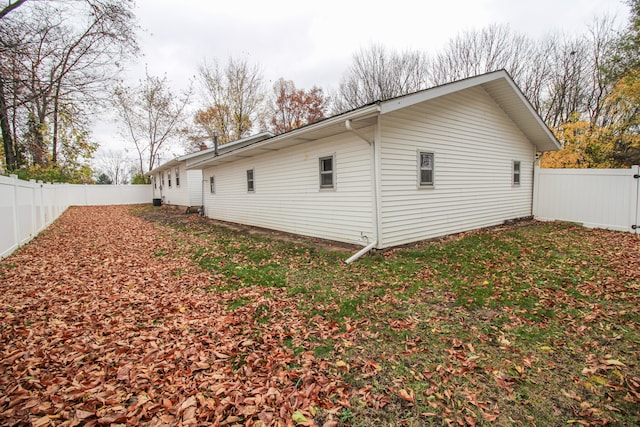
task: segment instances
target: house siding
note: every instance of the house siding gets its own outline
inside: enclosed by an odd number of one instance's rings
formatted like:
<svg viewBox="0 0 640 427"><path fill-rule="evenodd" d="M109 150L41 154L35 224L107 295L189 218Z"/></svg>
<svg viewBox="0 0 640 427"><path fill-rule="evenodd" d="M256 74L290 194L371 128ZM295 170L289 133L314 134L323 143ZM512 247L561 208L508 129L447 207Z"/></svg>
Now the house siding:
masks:
<svg viewBox="0 0 640 427"><path fill-rule="evenodd" d="M207 185L205 193L205 212L208 217L221 220L274 229L309 236L362 245L374 239L372 195L371 146L353 135L345 133L334 137L308 142L274 152L211 167L202 172ZM335 154L335 189L319 189L319 158ZM247 169L254 169L255 192L248 192L246 174ZM215 176L215 194L210 193L208 183L211 175Z"/></svg>
<svg viewBox="0 0 640 427"><path fill-rule="evenodd" d="M181 165L168 168L153 174L157 184L153 191L154 198L163 198L163 203L170 205L183 206L200 206L202 203L202 189L201 184L202 170L186 170L185 165ZM176 181L175 174L176 168L179 168L180 181L180 185L176 187ZM168 173L171 172L171 188L168 184ZM165 183L161 189L162 177L164 173Z"/></svg>
<svg viewBox="0 0 640 427"><path fill-rule="evenodd" d="M382 238L379 247L388 247L499 224L507 220L531 215L533 175L535 148L505 113L481 87L475 87L381 116L380 129L381 160L380 165ZM434 187L421 189L418 184L418 151L434 152ZM512 161L520 161L520 185L512 185Z"/></svg>
<svg viewBox="0 0 640 427"><path fill-rule="evenodd" d="M202 170L185 170L185 166L181 166L180 172L181 176L181 181L183 176L186 178L185 185L188 196L188 206L202 206L202 197L203 193L202 182ZM181 185L182 188L182 182Z"/></svg>

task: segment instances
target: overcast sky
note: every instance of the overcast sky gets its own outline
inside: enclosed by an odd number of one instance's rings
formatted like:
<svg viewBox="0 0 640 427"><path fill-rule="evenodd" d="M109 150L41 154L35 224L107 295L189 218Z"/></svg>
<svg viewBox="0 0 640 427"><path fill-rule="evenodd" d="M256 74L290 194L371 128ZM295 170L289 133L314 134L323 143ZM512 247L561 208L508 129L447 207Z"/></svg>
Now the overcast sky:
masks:
<svg viewBox="0 0 640 427"><path fill-rule="evenodd" d="M451 38L466 30L480 29L494 23L510 25L512 29L536 38L555 31L571 34L584 32L595 17L605 15L615 16L625 25L628 14L626 5L620 0L392 0L385 1L335 0L314 1L294 0L216 0L137 0L137 16L144 31L139 37L144 57L129 67L128 78L134 83L144 75L145 65L153 75L166 75L175 89L184 88L203 61L216 59L224 64L229 56L241 57L261 66L267 83L282 77L295 83L297 87L307 89L316 84L328 91L337 88L342 74L349 67L353 53L375 42L396 50L420 50L433 54ZM94 135L101 144L116 148L123 146L113 128L113 124L103 125L94 130Z"/></svg>

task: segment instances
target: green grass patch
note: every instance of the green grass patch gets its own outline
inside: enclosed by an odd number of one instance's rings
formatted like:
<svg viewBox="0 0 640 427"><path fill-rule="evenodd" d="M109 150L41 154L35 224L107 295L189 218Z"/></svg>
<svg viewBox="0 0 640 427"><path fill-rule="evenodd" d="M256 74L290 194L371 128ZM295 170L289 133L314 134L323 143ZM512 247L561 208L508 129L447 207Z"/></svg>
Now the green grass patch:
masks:
<svg viewBox="0 0 640 427"><path fill-rule="evenodd" d="M527 225L465 234L367 255L351 265L343 264L350 253L217 228L201 233L191 249L193 260L221 279L211 292L231 291L227 306L231 311L259 300L242 293L252 291L281 304L275 312L266 304L258 304L252 317L259 336L281 335L282 345L298 356L310 350L315 358L334 366L337 359L348 364L350 369L338 372L355 389L372 386L371 392L384 397L387 403L378 409L360 404L357 397L339 416L342 422L354 426L381 425L461 425L472 419L479 425L566 425L570 423L639 425L637 403L625 396L634 396L634 378L640 378L640 282L629 269L639 261L640 246L626 234L581 228L571 224L534 223ZM618 265L618 253L630 258L626 265ZM301 324L308 335L296 335Z"/></svg>

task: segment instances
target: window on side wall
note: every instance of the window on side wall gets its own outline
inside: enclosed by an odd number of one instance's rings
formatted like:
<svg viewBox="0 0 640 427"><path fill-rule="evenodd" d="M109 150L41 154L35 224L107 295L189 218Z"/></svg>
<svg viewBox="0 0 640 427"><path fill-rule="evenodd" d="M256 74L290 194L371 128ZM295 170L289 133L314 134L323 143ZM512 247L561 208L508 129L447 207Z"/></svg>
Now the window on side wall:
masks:
<svg viewBox="0 0 640 427"><path fill-rule="evenodd" d="M161 174L161 189L164 188L165 184L165 175L163 171Z"/></svg>
<svg viewBox="0 0 640 427"><path fill-rule="evenodd" d="M210 186L210 193L214 194L215 192L215 178L214 176L210 176L209 182Z"/></svg>
<svg viewBox="0 0 640 427"><path fill-rule="evenodd" d="M418 181L420 187L430 187L434 185L434 153L422 151L418 151Z"/></svg>
<svg viewBox="0 0 640 427"><path fill-rule="evenodd" d="M513 161L513 165L512 184L515 185L520 185L521 179L521 162L519 161Z"/></svg>
<svg viewBox="0 0 640 427"><path fill-rule="evenodd" d="M179 168L175 168L175 179L176 187L180 187L180 181Z"/></svg>
<svg viewBox="0 0 640 427"><path fill-rule="evenodd" d="M254 173L254 169L250 169L246 171L247 183L247 191L250 192L254 192L255 190Z"/></svg>
<svg viewBox="0 0 640 427"><path fill-rule="evenodd" d="M335 154L330 156L320 157L319 160L319 173L320 189L335 189Z"/></svg>
<svg viewBox="0 0 640 427"><path fill-rule="evenodd" d="M171 172L169 172L171 171L167 172L167 176L168 188L171 188L172 186L171 176Z"/></svg>

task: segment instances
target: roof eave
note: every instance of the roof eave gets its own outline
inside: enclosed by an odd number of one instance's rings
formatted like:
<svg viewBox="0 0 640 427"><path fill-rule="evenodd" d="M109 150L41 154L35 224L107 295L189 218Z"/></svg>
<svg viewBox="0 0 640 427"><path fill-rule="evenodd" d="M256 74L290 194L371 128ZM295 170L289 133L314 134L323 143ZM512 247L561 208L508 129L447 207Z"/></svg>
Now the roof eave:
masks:
<svg viewBox="0 0 640 427"><path fill-rule="evenodd" d="M376 104L366 106L334 117L281 134L225 153L196 162L187 166L187 169L204 169L230 157L249 152L265 146L292 139L300 138L307 134L331 127L346 120L355 120L365 118L379 114L380 110L380 105Z"/></svg>

